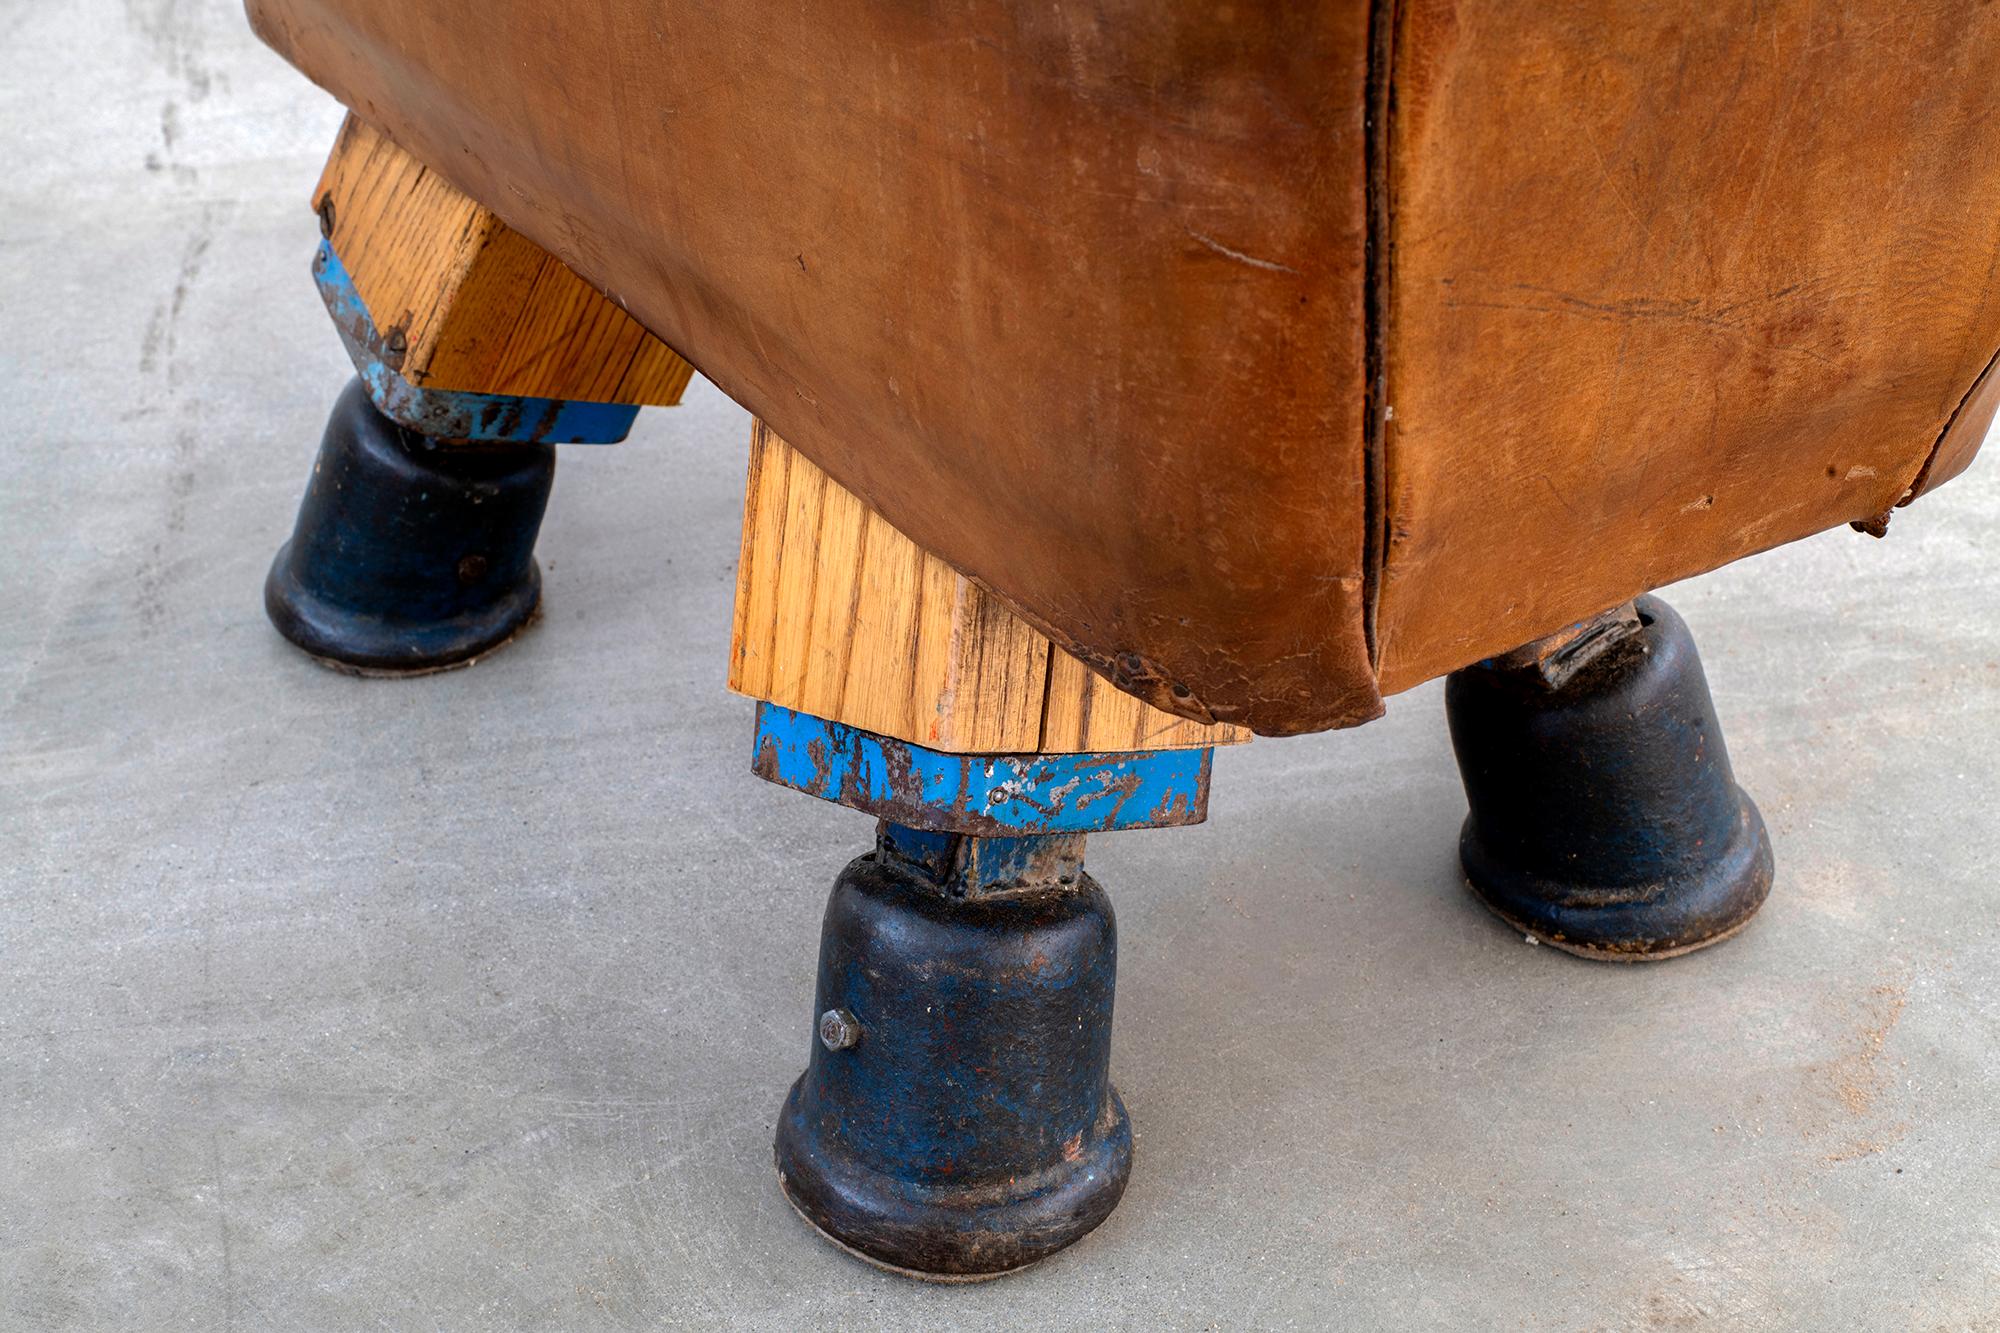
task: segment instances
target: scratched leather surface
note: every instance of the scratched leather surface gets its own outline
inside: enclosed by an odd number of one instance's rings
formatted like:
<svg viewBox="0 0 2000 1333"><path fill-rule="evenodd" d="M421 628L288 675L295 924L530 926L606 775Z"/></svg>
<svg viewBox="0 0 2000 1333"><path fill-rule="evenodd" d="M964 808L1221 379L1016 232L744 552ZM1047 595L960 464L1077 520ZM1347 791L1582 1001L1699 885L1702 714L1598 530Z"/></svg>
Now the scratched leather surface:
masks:
<svg viewBox="0 0 2000 1333"><path fill-rule="evenodd" d="M2000 8L1958 0L1406 0L1398 20L1391 208L1397 220L1389 343L1388 544L1377 615L1384 691L1396 690L1553 630L1636 593L1817 531L1885 512L1903 496L2000 342ZM1979 438L1962 430L1960 467Z"/></svg>
<svg viewBox="0 0 2000 1333"><path fill-rule="evenodd" d="M1892 506L1937 454L1927 484L1964 465L1997 391L1967 396L2000 344L2000 139L1985 122L2000 91L2000 37L1992 7L1966 0L1416 0L1229 7L1131 0L1073 4L738 0L718 10L649 0L248 0L262 36L358 112L599 286L840 482L1116 681L1165 709L1276 734L1363 722L1399 690L1701 569ZM1386 203L1378 246L1387 419L1365 423L1370 198ZM1394 100L1372 143L1364 121L1372 23Z"/></svg>

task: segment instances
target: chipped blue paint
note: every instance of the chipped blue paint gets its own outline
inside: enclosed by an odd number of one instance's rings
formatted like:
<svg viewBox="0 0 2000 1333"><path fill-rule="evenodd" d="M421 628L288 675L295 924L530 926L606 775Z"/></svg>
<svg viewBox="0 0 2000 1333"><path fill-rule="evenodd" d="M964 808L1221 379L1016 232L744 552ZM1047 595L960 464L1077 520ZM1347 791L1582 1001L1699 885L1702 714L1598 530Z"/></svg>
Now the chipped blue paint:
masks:
<svg viewBox="0 0 2000 1333"><path fill-rule="evenodd" d="M1213 750L1205 748L1116 753L1017 755L944 753L764 702L758 708L752 770L770 781L915 829L969 834L989 838L1191 825L1204 820Z"/></svg>
<svg viewBox="0 0 2000 1333"><path fill-rule="evenodd" d="M501 395L424 388L411 384L390 363L382 337L330 242L322 240L313 264L317 287L376 409L406 428L436 438L485 442L616 443L626 438L640 410L637 405Z"/></svg>

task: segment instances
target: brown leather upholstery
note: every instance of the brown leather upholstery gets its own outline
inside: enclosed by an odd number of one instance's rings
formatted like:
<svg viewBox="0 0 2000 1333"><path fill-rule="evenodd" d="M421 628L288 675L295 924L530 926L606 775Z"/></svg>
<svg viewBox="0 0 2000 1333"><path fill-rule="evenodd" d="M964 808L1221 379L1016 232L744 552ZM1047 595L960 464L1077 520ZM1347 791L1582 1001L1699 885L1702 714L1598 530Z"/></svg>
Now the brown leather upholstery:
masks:
<svg viewBox="0 0 2000 1333"><path fill-rule="evenodd" d="M2000 342L2000 12L1946 0L1849 0L1745 4L1687 0L1406 0L1393 52L1397 101L1388 203L1396 219L1389 338L1388 541L1377 621L1384 691L1402 689L1670 581L1891 507L1908 492Z"/></svg>
<svg viewBox="0 0 2000 1333"><path fill-rule="evenodd" d="M645 0L248 0L259 33L351 107L597 285L885 517L1125 686L1167 710L1283 733L1356 723L1380 711L1378 696L1552 630L1659 584L1887 507L1964 465L1999 392L1970 392L2000 346L2000 150L1988 120L2000 92L2000 8L1966 0L1343 0L1284 6L1109 0L1073 5L740 0L716 10Z"/></svg>

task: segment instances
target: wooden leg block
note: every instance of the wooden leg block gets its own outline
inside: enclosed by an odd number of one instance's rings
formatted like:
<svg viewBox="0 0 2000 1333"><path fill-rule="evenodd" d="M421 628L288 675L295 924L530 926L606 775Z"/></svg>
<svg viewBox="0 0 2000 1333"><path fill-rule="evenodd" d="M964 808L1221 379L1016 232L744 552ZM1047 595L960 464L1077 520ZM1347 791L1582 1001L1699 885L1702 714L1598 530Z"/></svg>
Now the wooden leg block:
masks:
<svg viewBox="0 0 2000 1333"><path fill-rule="evenodd" d="M677 404L692 374L691 367L606 296L371 127L348 116L313 196L324 234L383 338L402 349L398 372L417 388L515 397L647 405Z"/></svg>
<svg viewBox="0 0 2000 1333"><path fill-rule="evenodd" d="M1249 740L1243 728L1196 723L1161 712L1112 686L1018 618L981 588L914 544L760 422L754 423L728 687L737 693L861 729L950 753L1086 753L1207 747Z"/></svg>

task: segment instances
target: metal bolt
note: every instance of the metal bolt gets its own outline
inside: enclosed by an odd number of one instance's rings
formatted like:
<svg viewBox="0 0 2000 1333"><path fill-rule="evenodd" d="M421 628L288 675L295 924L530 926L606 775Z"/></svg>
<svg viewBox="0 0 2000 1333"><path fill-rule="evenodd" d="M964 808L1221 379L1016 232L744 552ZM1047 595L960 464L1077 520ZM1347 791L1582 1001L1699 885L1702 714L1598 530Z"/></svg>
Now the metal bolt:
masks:
<svg viewBox="0 0 2000 1333"><path fill-rule="evenodd" d="M401 326L396 326L387 331L384 344L384 360L394 369L400 369L407 353L407 334Z"/></svg>
<svg viewBox="0 0 2000 1333"><path fill-rule="evenodd" d="M843 1009L836 1008L825 1011L818 1020L818 1032L820 1040L829 1051L837 1051L854 1046L862 1036L860 1024L851 1013Z"/></svg>

